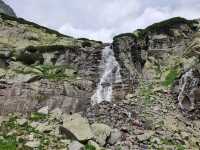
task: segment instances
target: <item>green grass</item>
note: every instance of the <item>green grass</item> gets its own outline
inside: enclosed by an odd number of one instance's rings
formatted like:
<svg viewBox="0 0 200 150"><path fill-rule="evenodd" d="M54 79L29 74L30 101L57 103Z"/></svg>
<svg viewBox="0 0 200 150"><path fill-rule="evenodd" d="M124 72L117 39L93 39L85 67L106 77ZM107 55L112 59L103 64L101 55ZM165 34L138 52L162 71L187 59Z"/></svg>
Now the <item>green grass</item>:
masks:
<svg viewBox="0 0 200 150"><path fill-rule="evenodd" d="M154 95L153 90L153 85L150 83L142 82L141 81L140 86L139 96L143 97L144 101L144 104L147 105L151 104L152 102L152 98L151 100L153 93Z"/></svg>
<svg viewBox="0 0 200 150"><path fill-rule="evenodd" d="M86 146L85 144L84 150L96 150L96 149L93 145L87 144Z"/></svg>
<svg viewBox="0 0 200 150"><path fill-rule="evenodd" d="M34 121L45 120L47 117L47 115L41 114L36 112L32 112L34 113L31 113L30 120Z"/></svg>
<svg viewBox="0 0 200 150"><path fill-rule="evenodd" d="M12 136L8 136L6 137L0 138L0 150L16 150L17 146L17 144L16 137Z"/></svg>
<svg viewBox="0 0 200 150"><path fill-rule="evenodd" d="M169 73L166 75L165 80L165 82L164 80L162 84L167 87L171 86L177 78L180 73L179 69L175 68L171 69L170 69Z"/></svg>
<svg viewBox="0 0 200 150"><path fill-rule="evenodd" d="M27 74L32 74L37 76L41 78L55 81L64 80L73 80L78 76L76 75L75 74L76 71L72 69L69 68L71 67L63 66L46 65L39 65L37 66L32 66L29 68L28 69L24 68L16 69L15 71L16 73Z"/></svg>

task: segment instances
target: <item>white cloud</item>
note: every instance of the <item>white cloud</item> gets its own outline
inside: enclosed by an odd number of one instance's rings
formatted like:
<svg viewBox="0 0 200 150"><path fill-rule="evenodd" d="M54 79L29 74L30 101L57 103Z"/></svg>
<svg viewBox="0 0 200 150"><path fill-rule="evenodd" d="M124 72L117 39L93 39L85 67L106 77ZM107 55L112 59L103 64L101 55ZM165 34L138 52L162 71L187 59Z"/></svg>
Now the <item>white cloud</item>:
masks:
<svg viewBox="0 0 200 150"><path fill-rule="evenodd" d="M70 24L66 24L62 26L59 30L59 32L64 33L68 35L73 35L74 37L81 38L85 37L86 38L100 40L104 39L104 41L110 41L112 38L111 34L112 36L113 31L105 28L102 28L98 30L81 29L76 28L74 27Z"/></svg>
<svg viewBox="0 0 200 150"><path fill-rule="evenodd" d="M19 0L4 0L12 6L18 15L27 19L60 31L65 34L72 36L79 37L84 37L98 40L107 41L111 41L113 36L120 33L127 32L131 32L138 28L143 28L153 23L176 16L180 16L185 17L191 19L200 17L200 4L199 0L134 0Z"/></svg>

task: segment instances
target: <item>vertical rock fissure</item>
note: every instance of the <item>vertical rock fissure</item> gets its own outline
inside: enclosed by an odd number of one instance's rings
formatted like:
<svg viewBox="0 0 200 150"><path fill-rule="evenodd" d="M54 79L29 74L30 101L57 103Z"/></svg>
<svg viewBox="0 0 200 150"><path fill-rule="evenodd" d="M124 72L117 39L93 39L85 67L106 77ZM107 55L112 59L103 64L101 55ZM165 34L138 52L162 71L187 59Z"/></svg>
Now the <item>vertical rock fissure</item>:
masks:
<svg viewBox="0 0 200 150"><path fill-rule="evenodd" d="M99 67L100 67L101 76L100 81L98 84L96 91L92 97L91 98L92 104L97 104L102 102L103 101L110 101L112 100L113 86L114 83L121 83L122 81L120 71L120 67L118 63L115 58L113 50L108 46L102 50L102 59Z"/></svg>

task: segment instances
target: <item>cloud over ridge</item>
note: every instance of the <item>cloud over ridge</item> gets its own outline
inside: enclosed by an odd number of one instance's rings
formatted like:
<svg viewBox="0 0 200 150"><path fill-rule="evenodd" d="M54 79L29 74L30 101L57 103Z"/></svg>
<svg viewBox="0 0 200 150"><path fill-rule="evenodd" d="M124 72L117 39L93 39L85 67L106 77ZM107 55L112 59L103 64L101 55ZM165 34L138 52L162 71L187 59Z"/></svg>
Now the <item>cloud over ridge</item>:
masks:
<svg viewBox="0 0 200 150"><path fill-rule="evenodd" d="M153 23L166 19L173 17L178 16L184 17L189 19L200 18L200 0L155 0L125 0L73 0L30 0L5 0L15 11L17 15L24 18L49 27L58 30L63 33L71 36L78 37L84 37L104 41L111 41L113 36L122 33L127 32L131 32L139 28L143 28Z"/></svg>

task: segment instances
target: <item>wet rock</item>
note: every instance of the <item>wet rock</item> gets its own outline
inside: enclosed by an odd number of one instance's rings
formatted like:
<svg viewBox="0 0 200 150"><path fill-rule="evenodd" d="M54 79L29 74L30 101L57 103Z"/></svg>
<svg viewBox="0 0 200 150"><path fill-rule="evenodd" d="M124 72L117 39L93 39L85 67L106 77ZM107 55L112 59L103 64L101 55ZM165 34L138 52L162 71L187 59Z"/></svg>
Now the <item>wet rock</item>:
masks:
<svg viewBox="0 0 200 150"><path fill-rule="evenodd" d="M111 131L111 128L108 126L104 124L95 123L91 125L92 131L93 132L95 141L101 145L99 146L104 146L106 143L106 141L110 135Z"/></svg>
<svg viewBox="0 0 200 150"><path fill-rule="evenodd" d="M83 150L84 149L84 145L78 142L78 141L74 141L68 145L68 149L71 150Z"/></svg>
<svg viewBox="0 0 200 150"><path fill-rule="evenodd" d="M188 71L181 77L179 85L180 92L178 96L179 107L180 107L183 112L183 113L188 114L186 115L193 118L196 117L198 118L198 114L200 109L200 90L199 86L200 84L200 74L198 70L196 69L191 69Z"/></svg>
<svg viewBox="0 0 200 150"><path fill-rule="evenodd" d="M91 139L92 139L93 135L89 124L87 119L84 118L79 115L75 114L70 116L65 116L65 118L63 122L63 127L61 127L62 132L68 137L74 138L72 137L74 137L79 141L85 141Z"/></svg>

